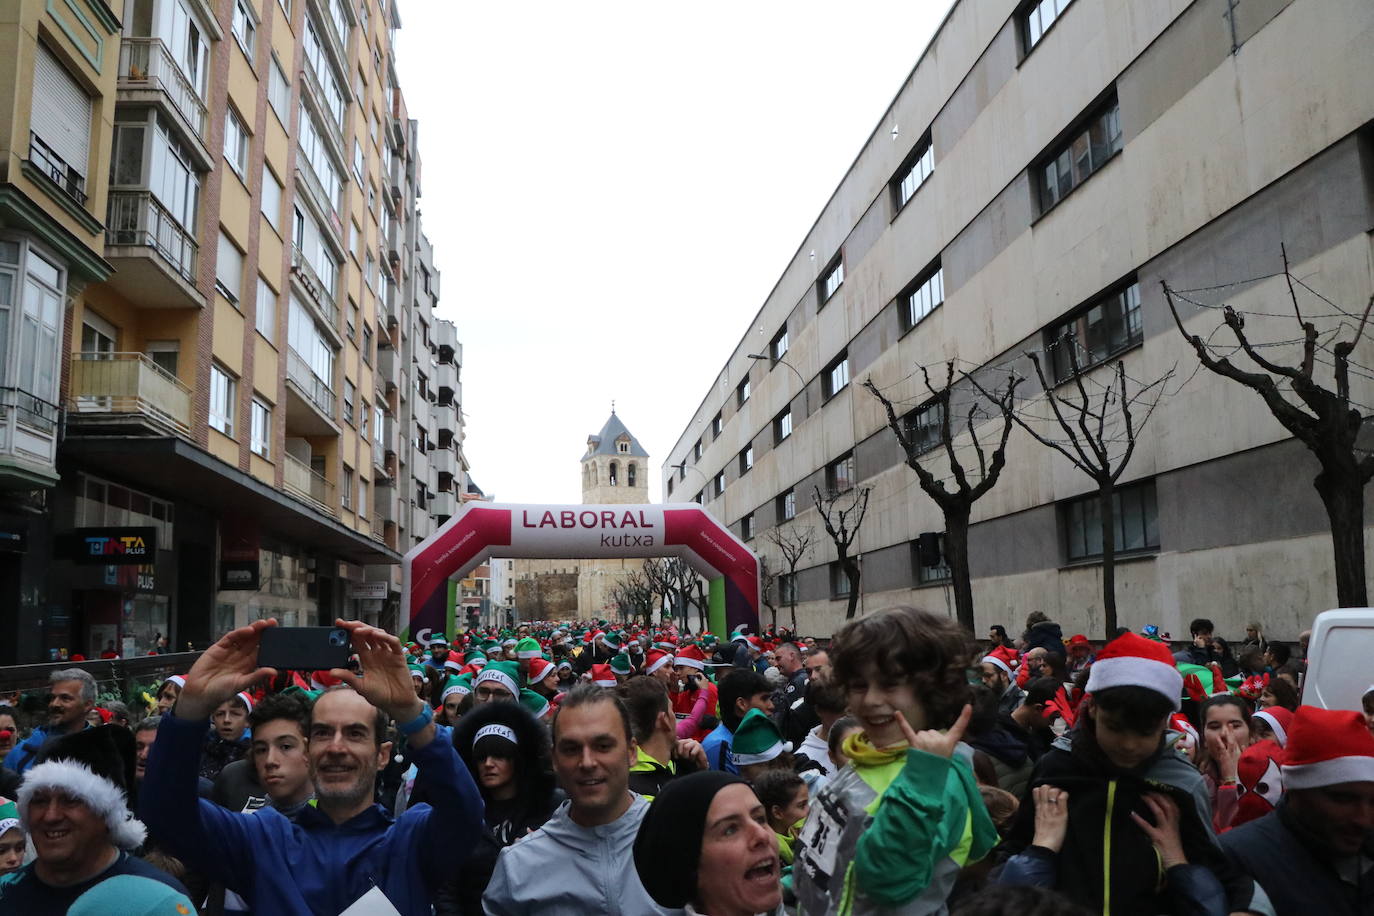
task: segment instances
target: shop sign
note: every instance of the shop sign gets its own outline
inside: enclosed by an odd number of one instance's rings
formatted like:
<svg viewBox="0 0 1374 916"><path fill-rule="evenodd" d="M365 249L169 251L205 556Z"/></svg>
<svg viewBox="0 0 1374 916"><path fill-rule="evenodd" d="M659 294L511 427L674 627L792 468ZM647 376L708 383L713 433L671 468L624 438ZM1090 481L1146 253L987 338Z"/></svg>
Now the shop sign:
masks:
<svg viewBox="0 0 1374 916"><path fill-rule="evenodd" d="M78 528L74 530L74 560L79 563L126 565L140 565L155 562L157 529L153 527L102 527L98 528Z"/></svg>
<svg viewBox="0 0 1374 916"><path fill-rule="evenodd" d="M260 564L257 560L249 561L229 561L221 560L219 590L258 590L260 586L259 579Z"/></svg>
<svg viewBox="0 0 1374 916"><path fill-rule="evenodd" d="M384 600L388 597L389 589L389 584L384 581L350 583L347 590L347 594L350 599L367 600Z"/></svg>

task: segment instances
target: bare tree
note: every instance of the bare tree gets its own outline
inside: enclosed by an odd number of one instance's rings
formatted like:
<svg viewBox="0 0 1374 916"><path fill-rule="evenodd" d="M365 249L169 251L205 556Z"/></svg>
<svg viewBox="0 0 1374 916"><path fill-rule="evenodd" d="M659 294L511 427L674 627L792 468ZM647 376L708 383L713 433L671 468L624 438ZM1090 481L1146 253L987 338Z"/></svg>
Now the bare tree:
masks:
<svg viewBox="0 0 1374 916"><path fill-rule="evenodd" d="M842 492L828 491L824 494L817 485L814 495L815 504L820 512L825 529L837 549L837 559L848 582L848 603L846 611L846 620L855 617L860 596L861 569L857 557L852 555L850 551L866 514L871 488L863 487Z"/></svg>
<svg viewBox="0 0 1374 916"><path fill-rule="evenodd" d="M768 563L767 557L759 556L760 595L762 603L770 611L773 629L776 630L777 624L777 607L774 596L774 590L777 578L776 574L772 571Z"/></svg>
<svg viewBox="0 0 1374 916"><path fill-rule="evenodd" d="M796 612L797 597L796 580L796 572L799 565L808 553L814 541L814 529L809 526L801 527L790 526L771 528L764 537L778 549L787 570L785 574L788 587L779 597L786 603L790 611L792 633L796 633L798 628ZM776 613L773 619L776 625Z"/></svg>
<svg viewBox="0 0 1374 916"><path fill-rule="evenodd" d="M700 630L706 629L706 617L709 604L703 579L690 565L680 558L656 558L645 562L644 571L656 595L662 595L664 600L680 619L683 631L689 630L689 613L692 607L697 608Z"/></svg>
<svg viewBox="0 0 1374 916"><path fill-rule="evenodd" d="M1260 371L1239 368L1207 341L1185 330L1175 300L1180 294L1161 281L1175 323L1206 369L1254 390L1280 424L1312 453L1321 468L1312 481L1327 513L1332 540L1338 604L1342 607L1364 607L1368 604L1364 539L1364 488L1374 475L1374 455L1357 445L1365 418L1361 405L1353 404L1350 391L1351 355L1361 339L1374 304L1372 295L1349 339L1324 344L1313 320L1304 317L1295 288L1296 279L1290 272L1285 250L1283 259L1285 279L1296 323L1301 331L1301 358L1296 366L1279 363L1259 353L1261 347L1246 334L1244 315L1229 305L1223 308L1223 323L1235 338L1238 348ZM1320 362L1331 367L1333 386L1315 380L1316 366ZM1318 352L1329 353L1330 361L1318 356ZM1367 372L1356 364L1359 375Z"/></svg>
<svg viewBox="0 0 1374 916"><path fill-rule="evenodd" d="M955 450L954 404L955 372L954 361L946 363L946 373L943 385L935 387L926 366L921 368L925 384L932 396L931 404L939 408L938 441L933 445L923 441L897 414L893 403L868 379L863 386L883 404L890 428L904 451L906 463L916 472L921 489L941 508L945 524L944 553L950 572L956 615L959 623L971 631L975 629L974 610L969 563L968 537L972 506L996 484L1005 465L1005 451L1014 422L1015 390L1022 379L1008 372L1006 383L986 398L993 410L989 411L977 397L970 398L967 413L962 417L978 464L978 479L973 482ZM953 487L922 464L921 456L939 446L949 463ZM978 435L979 420L1000 416L1002 427L989 458Z"/></svg>
<svg viewBox="0 0 1374 916"><path fill-rule="evenodd" d="M1059 429L1064 439L1042 431L1040 422L1031 423L1024 407L1011 415L1016 423L1042 445L1061 454L1097 485L1098 508L1101 527L1103 608L1106 636L1111 639L1118 627L1115 588L1116 531L1115 490L1134 453L1140 432L1160 401L1160 393L1173 371L1148 384L1130 384L1123 360L1115 363L1109 383L1091 382L1099 391L1090 394L1088 372L1079 363L1077 339L1070 331L1054 343L1065 349L1073 388L1069 391L1057 390L1048 377L1038 352L1026 352L1053 418L1035 418Z"/></svg>

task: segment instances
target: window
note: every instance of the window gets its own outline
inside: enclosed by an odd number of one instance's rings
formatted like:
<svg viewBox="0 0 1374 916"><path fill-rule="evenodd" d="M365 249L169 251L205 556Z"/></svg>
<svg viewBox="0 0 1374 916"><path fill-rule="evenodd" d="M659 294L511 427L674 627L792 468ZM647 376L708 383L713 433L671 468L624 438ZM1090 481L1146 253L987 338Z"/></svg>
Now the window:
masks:
<svg viewBox="0 0 1374 916"><path fill-rule="evenodd" d="M92 118L92 100L58 59L40 41L35 55L30 129L31 137L29 160L66 193L83 205L86 201L85 180L89 165L90 127Z"/></svg>
<svg viewBox="0 0 1374 916"><path fill-rule="evenodd" d="M338 127L342 128L344 122L345 106L344 97L334 70L326 57L312 17L307 15L302 45L307 65L315 76L319 91L317 95L320 105L330 116Z"/></svg>
<svg viewBox="0 0 1374 916"><path fill-rule="evenodd" d="M1043 36L1073 0L1038 0L1038 2L1032 2L1023 14L1023 35L1024 47L1026 54L1036 46Z"/></svg>
<svg viewBox="0 0 1374 916"><path fill-rule="evenodd" d="M370 288L374 286L375 260L370 249L365 254L364 281Z"/></svg>
<svg viewBox="0 0 1374 916"><path fill-rule="evenodd" d="M619 485L618 468L618 463L614 461L609 463L608 472L608 484L613 487Z"/></svg>
<svg viewBox="0 0 1374 916"><path fill-rule="evenodd" d="M754 461L754 453L752 445L742 450L738 455L740 474L742 475L748 472L753 467Z"/></svg>
<svg viewBox="0 0 1374 916"><path fill-rule="evenodd" d="M629 441L619 441L617 444L617 451L622 454L629 454Z"/></svg>
<svg viewBox="0 0 1374 916"><path fill-rule="evenodd" d="M269 224L280 234L281 230L281 220L283 187L276 177L265 164L262 173L260 210Z"/></svg>
<svg viewBox="0 0 1374 916"><path fill-rule="evenodd" d="M911 411L903 418L904 432L910 443L914 454L921 454L943 444L942 431L944 416L944 400L933 399Z"/></svg>
<svg viewBox="0 0 1374 916"><path fill-rule="evenodd" d="M833 493L842 493L853 488L855 481L855 464L853 454L849 453L836 460L826 467L826 488Z"/></svg>
<svg viewBox="0 0 1374 916"><path fill-rule="evenodd" d="M774 337L770 343L769 353L771 360L775 363L787 353L789 348L789 339L787 329L785 325Z"/></svg>
<svg viewBox="0 0 1374 916"><path fill-rule="evenodd" d="M251 8L247 0L237 0L233 13L231 28L233 35L246 56L252 61L254 54L256 31L256 21Z"/></svg>
<svg viewBox="0 0 1374 916"><path fill-rule="evenodd" d="M342 507L351 511L355 477L353 469L344 464L342 471L342 475L340 488L341 492Z"/></svg>
<svg viewBox="0 0 1374 916"><path fill-rule="evenodd" d="M694 462L700 461L703 454L703 448L702 441L698 438L693 447L693 458Z"/></svg>
<svg viewBox="0 0 1374 916"><path fill-rule="evenodd" d="M754 536L754 515L751 513L742 517L740 523L740 531L741 539L745 541L751 540Z"/></svg>
<svg viewBox="0 0 1374 916"><path fill-rule="evenodd" d="M350 296L348 303L346 313L346 337L350 340L356 341L356 330L359 311L357 306Z"/></svg>
<svg viewBox="0 0 1374 916"><path fill-rule="evenodd" d="M822 306L830 299L843 283L844 277L844 266L841 252L834 259L823 274L819 289L819 301Z"/></svg>
<svg viewBox="0 0 1374 916"><path fill-rule="evenodd" d="M171 378L177 378L180 344L180 340L148 340L145 345L144 351L154 363Z"/></svg>
<svg viewBox="0 0 1374 916"><path fill-rule="evenodd" d="M363 148L356 137L353 139L353 169L359 185L363 185L365 181L365 161Z"/></svg>
<svg viewBox="0 0 1374 916"><path fill-rule="evenodd" d="M1043 158L1039 171L1042 212L1051 209L1071 191L1099 169L1122 148L1122 135L1118 100L1113 96L1107 103L1091 115L1085 125L1074 130L1067 141L1054 149Z"/></svg>
<svg viewBox="0 0 1374 916"><path fill-rule="evenodd" d="M256 396L251 403L251 424L250 447L252 452L264 458L268 458L271 434L271 406Z"/></svg>
<svg viewBox="0 0 1374 916"><path fill-rule="evenodd" d="M357 513L360 519L367 519L368 493L368 481L360 477L358 483L358 496Z"/></svg>
<svg viewBox="0 0 1374 916"><path fill-rule="evenodd" d="M715 498L723 495L726 485L725 473L723 470L717 473L713 481L714 493Z"/></svg>
<svg viewBox="0 0 1374 916"><path fill-rule="evenodd" d="M1143 336L1138 283L1132 282L1129 286L1112 293L1080 310L1048 330L1046 344L1053 356L1055 380L1061 382L1073 377L1075 361L1080 371L1102 362L1142 342Z"/></svg>
<svg viewBox="0 0 1374 916"><path fill-rule="evenodd" d="M936 267L934 272L926 275L901 294L901 323L904 331L914 327L944 301L943 275L941 267Z"/></svg>
<svg viewBox="0 0 1374 916"><path fill-rule="evenodd" d="M356 386L350 381L345 378L344 383L343 412L344 420L351 425L354 420L354 403L356 395Z"/></svg>
<svg viewBox="0 0 1374 916"><path fill-rule="evenodd" d="M779 444L792 434L792 414L790 406L776 416L773 422L774 444Z"/></svg>
<svg viewBox="0 0 1374 916"><path fill-rule="evenodd" d="M704 491L699 491L693 499L693 503L694 502L699 505L704 505Z"/></svg>
<svg viewBox="0 0 1374 916"><path fill-rule="evenodd" d="M236 111L231 108L226 110L225 125L224 150L225 158L238 176L246 179L249 144L249 135L246 127Z"/></svg>
<svg viewBox="0 0 1374 916"><path fill-rule="evenodd" d="M748 401L751 391L750 377L746 376L737 388L737 407L741 407Z"/></svg>
<svg viewBox="0 0 1374 916"><path fill-rule="evenodd" d="M209 413L209 426L231 438L234 434L234 412L236 383L234 378L217 364L211 364L211 377Z"/></svg>
<svg viewBox="0 0 1374 916"><path fill-rule="evenodd" d="M843 353L826 368L823 379L823 395L827 400L842 390L849 383L849 371L847 353Z"/></svg>
<svg viewBox="0 0 1374 916"><path fill-rule="evenodd" d="M928 132L917 144L912 153L903 164L892 184L892 192L896 210L900 211L915 195L917 191L933 171L933 146Z"/></svg>
<svg viewBox="0 0 1374 916"><path fill-rule="evenodd" d="M270 57L269 77L267 97L271 107L282 126L289 129L290 95L290 86L289 81L275 54Z"/></svg>
<svg viewBox="0 0 1374 916"><path fill-rule="evenodd" d="M373 332L370 325L364 323L363 328L361 354L365 363L371 365L372 360L373 338Z"/></svg>
<svg viewBox="0 0 1374 916"><path fill-rule="evenodd" d="M368 438L369 434L370 426L371 409L369 404L366 400L362 400L360 404L358 428L363 438Z"/></svg>
<svg viewBox="0 0 1374 916"><path fill-rule="evenodd" d="M216 269L216 287L229 301L237 307L241 298L241 289L244 264L243 255L222 229L219 236Z"/></svg>
<svg viewBox="0 0 1374 916"><path fill-rule="evenodd" d="M259 276L258 281L255 320L255 327L267 340L272 341L275 336L277 307L277 295L267 283L263 277Z"/></svg>
<svg viewBox="0 0 1374 916"><path fill-rule="evenodd" d="M717 412L711 423L711 429L713 441L719 437L723 429L723 416L721 412Z"/></svg>
<svg viewBox="0 0 1374 916"><path fill-rule="evenodd" d="M779 600L786 605L791 605L797 602L796 578L794 574L783 573L778 575L777 580L779 595Z"/></svg>
<svg viewBox="0 0 1374 916"><path fill-rule="evenodd" d="M1155 482L1151 480L1115 488L1113 496L1116 551L1123 553L1154 550L1160 547L1157 515ZM1100 557L1103 553L1100 505L1098 495L1094 493L1062 504L1061 510L1066 537L1067 557L1070 561Z"/></svg>
<svg viewBox="0 0 1374 916"><path fill-rule="evenodd" d="M850 591L850 583L843 566L839 561L829 563L828 569L831 595L832 599L844 599L849 597Z"/></svg>
<svg viewBox="0 0 1374 916"><path fill-rule="evenodd" d="M673 494L674 486L674 481L671 476L667 479L666 490L667 494L670 498Z"/></svg>
<svg viewBox="0 0 1374 916"><path fill-rule="evenodd" d="M61 266L49 260L30 245L0 239L0 377L7 377L7 350L15 350L19 363L17 386L21 391L50 404L58 400L59 341L63 330L63 306L67 278ZM17 412L18 423L52 432L55 416L48 408L28 396L17 402L25 407ZM12 328L18 331L18 349L11 338Z"/></svg>
<svg viewBox="0 0 1374 916"><path fill-rule="evenodd" d="M627 486L633 487L636 486L637 474L637 466L633 461L627 464Z"/></svg>
<svg viewBox="0 0 1374 916"><path fill-rule="evenodd" d="M796 517L796 495L794 489L789 489L775 498L775 513L779 521L787 521Z"/></svg>
<svg viewBox="0 0 1374 916"><path fill-rule="evenodd" d="M917 584L923 585L947 582L953 577L944 552L945 533L932 532L922 534L918 540L912 542L911 556Z"/></svg>
<svg viewBox="0 0 1374 916"><path fill-rule="evenodd" d="M312 189L316 195L322 195L321 206L338 212L341 208L342 192L345 179L340 173L311 111L305 105L299 105L299 162L303 160L305 176L314 180L304 184Z"/></svg>

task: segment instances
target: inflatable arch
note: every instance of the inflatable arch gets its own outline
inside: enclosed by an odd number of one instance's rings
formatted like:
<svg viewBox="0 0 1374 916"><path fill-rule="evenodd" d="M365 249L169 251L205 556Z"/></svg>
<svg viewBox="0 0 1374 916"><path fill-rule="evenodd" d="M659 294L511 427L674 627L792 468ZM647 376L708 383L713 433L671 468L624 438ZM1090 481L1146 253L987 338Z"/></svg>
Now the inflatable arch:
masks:
<svg viewBox="0 0 1374 916"><path fill-rule="evenodd" d="M722 635L743 624L758 633L761 597L760 560L745 544L696 504L584 505L520 505L469 501L441 529L404 555L399 627L402 638L425 642L434 632L447 632L448 580L465 575L492 555L502 558L593 559L679 557L710 581L710 627Z"/></svg>

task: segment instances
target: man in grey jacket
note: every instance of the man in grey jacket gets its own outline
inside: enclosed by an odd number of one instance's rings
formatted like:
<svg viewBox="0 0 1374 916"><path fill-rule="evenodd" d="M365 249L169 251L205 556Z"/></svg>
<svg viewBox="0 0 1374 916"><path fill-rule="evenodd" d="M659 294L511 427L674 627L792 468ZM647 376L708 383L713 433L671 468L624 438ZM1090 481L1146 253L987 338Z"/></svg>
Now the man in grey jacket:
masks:
<svg viewBox="0 0 1374 916"><path fill-rule="evenodd" d="M626 708L613 691L587 684L574 688L563 700L553 722L553 758L558 781L569 797L542 827L502 851L482 901L486 916L601 914L620 916L682 913L659 907L643 888L633 862L633 844L649 802L628 789L629 769L637 757Z"/></svg>

